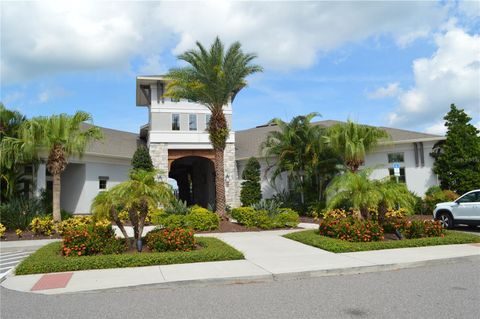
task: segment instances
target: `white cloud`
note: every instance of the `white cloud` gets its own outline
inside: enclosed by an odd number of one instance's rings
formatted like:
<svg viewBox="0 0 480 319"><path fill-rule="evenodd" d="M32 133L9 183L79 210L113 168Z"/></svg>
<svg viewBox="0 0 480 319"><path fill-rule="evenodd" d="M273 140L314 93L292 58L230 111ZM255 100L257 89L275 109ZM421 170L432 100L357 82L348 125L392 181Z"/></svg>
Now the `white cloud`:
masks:
<svg viewBox="0 0 480 319"><path fill-rule="evenodd" d="M435 35L435 42L438 48L431 57L418 59L413 62L414 86L399 95L399 106L389 117L391 125L410 126L425 125L426 129L440 131L439 121L448 111L451 103L455 103L457 107L465 109L468 113L473 115L474 119L480 117L480 34L469 34L465 31L456 27L452 27L443 33Z"/></svg>
<svg viewBox="0 0 480 319"><path fill-rule="evenodd" d="M158 75L165 74L168 70L168 68L159 61L161 61L161 57L159 55L153 54L146 57L144 63L138 69L138 73L145 75Z"/></svg>
<svg viewBox="0 0 480 319"><path fill-rule="evenodd" d="M42 91L38 94L37 98L37 102L42 104L47 102L54 98L67 96L71 94L71 92L64 89L65 88L58 87L54 87L56 88L49 88Z"/></svg>
<svg viewBox="0 0 480 319"><path fill-rule="evenodd" d="M267 67L277 69L306 68L315 63L320 53L337 48L348 42L360 41L371 36L391 35L401 47L424 36L443 22L447 13L446 7L434 2L221 2L132 2L34 2L24 3L2 2L2 79L9 82L20 81L36 76L48 75L52 73L102 69L128 69L133 58L140 56L147 60L144 65L152 65L148 59L174 47L173 52L178 53L191 48L196 40L209 44L217 34L226 42L238 40L244 45L245 50L258 53L260 63ZM160 68L165 63L159 61Z"/></svg>
<svg viewBox="0 0 480 319"><path fill-rule="evenodd" d="M389 83L387 86L378 88L374 91L366 94L371 99L378 99L397 96L400 92L399 82L394 82L396 83Z"/></svg>
<svg viewBox="0 0 480 319"><path fill-rule="evenodd" d="M9 105L11 104L16 101L17 101L24 97L25 94L23 92L19 91L15 91L5 95L4 98L2 95L2 103L4 103L7 107L11 108L13 106Z"/></svg>
<svg viewBox="0 0 480 319"><path fill-rule="evenodd" d="M425 132L428 133L438 135L445 135L447 129L443 120L434 124L427 127L426 126Z"/></svg>

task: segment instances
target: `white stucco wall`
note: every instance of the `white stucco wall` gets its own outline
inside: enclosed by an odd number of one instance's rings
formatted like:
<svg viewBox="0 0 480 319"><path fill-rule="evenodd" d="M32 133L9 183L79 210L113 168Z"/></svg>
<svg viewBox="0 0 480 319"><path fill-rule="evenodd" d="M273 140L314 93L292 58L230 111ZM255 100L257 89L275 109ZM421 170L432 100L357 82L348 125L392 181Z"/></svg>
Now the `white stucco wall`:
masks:
<svg viewBox="0 0 480 319"><path fill-rule="evenodd" d="M409 190L414 192L419 196L423 196L428 188L438 184L437 176L432 171L434 160L430 155L430 153L435 142L423 142L424 162L424 167L420 165L416 168L415 160L415 156L413 143L399 144L378 147L377 151L367 154L364 167L374 168L371 177L375 179L380 179L389 176L389 172L388 169L392 167L392 163L388 163L388 153L400 152L404 153L404 162L400 163L402 168L405 167L405 177L407 186Z"/></svg>
<svg viewBox="0 0 480 319"><path fill-rule="evenodd" d="M363 168L368 167L373 169L371 179L380 179L388 177L389 173L388 169L392 166L392 163L388 163L388 153L404 152L404 162L399 164L405 168L405 172L406 182L408 189L414 192L419 196L424 196L426 190L430 187L438 184L437 176L432 170L434 159L429 155L435 142L423 142L424 148L424 166L416 167L414 149L413 143L395 144L380 147L374 152L367 154ZM272 186L269 181L271 174L265 172L268 166L264 159L259 159L261 166L261 180L262 194L263 198L270 198L278 192L288 188L288 180L286 174L278 178L275 186ZM239 179L248 160L238 160ZM273 162L269 160L269 165Z"/></svg>

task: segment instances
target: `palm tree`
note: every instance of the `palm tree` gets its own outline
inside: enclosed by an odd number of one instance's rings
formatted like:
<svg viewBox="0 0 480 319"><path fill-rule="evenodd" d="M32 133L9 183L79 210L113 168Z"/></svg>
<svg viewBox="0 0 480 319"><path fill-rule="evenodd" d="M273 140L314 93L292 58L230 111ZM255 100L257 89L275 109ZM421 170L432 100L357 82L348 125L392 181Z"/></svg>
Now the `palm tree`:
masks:
<svg viewBox="0 0 480 319"><path fill-rule="evenodd" d="M369 208L377 207L378 204L382 197L377 187L369 178L370 170L365 169L357 173L349 171L334 178L327 188L327 209L340 208L352 208L360 211L361 216L365 219L369 219Z"/></svg>
<svg viewBox="0 0 480 319"><path fill-rule="evenodd" d="M111 188L109 192L112 198L108 203L106 199L100 198L99 201L107 202L107 207L109 207L110 215L116 208L117 203L128 211L130 220L133 226L135 242L139 251L139 241L142 235L145 222L149 209L157 208L161 204L165 205L174 197L171 188L164 182L158 182L156 178L158 171L148 171L139 169L135 169L130 172L130 179Z"/></svg>
<svg viewBox="0 0 480 319"><path fill-rule="evenodd" d="M18 165L5 165L4 163L0 163L0 202L3 200L9 200L18 193L19 185L24 179L24 175L20 171ZM1 102L0 105L0 143L6 137L17 137L19 126L27 119L20 112L7 109Z"/></svg>
<svg viewBox="0 0 480 319"><path fill-rule="evenodd" d="M320 150L319 142L320 134L320 128L311 124L311 120L315 117L320 115L317 113L308 113L310 114L294 117L289 123L277 118L271 120L269 124L275 124L278 130L272 131L268 134L265 141L261 144L268 166L267 170L272 172L271 179L272 183L284 172L288 173L290 180L295 181L299 187L302 205L305 201L304 195L305 187L305 175L312 171L312 165L320 164L321 158L321 154L316 154L315 150Z"/></svg>
<svg viewBox="0 0 480 319"><path fill-rule="evenodd" d="M167 86L167 96L192 100L204 105L211 111L211 118L208 129L210 140L214 150L215 158L216 190L216 211L224 219L226 205L224 179L224 152L229 134L229 130L223 108L234 100L237 93L247 85L245 80L248 75L262 71L262 67L250 63L256 58L256 54L244 53L239 42L235 42L225 51L223 44L217 36L209 51L200 43L196 42L197 48L181 54L178 58L188 63L189 66L170 70L166 77L170 80Z"/></svg>
<svg viewBox="0 0 480 319"><path fill-rule="evenodd" d="M329 132L325 140L331 147L339 153L348 169L354 173L358 172L359 167L364 163L366 153L374 149L378 144L380 140L389 138L388 134L385 130L369 126L357 124L349 120L345 123L335 125L329 128Z"/></svg>
<svg viewBox="0 0 480 319"><path fill-rule="evenodd" d="M122 201L115 193L110 190L99 192L94 199L91 206L91 210L95 218L100 219L108 219L113 220L120 230L126 240L130 249L131 245L128 235L122 222L118 215L118 208L122 206Z"/></svg>
<svg viewBox="0 0 480 319"><path fill-rule="evenodd" d="M412 213L414 208L415 202L415 198L412 194L408 189L404 183L398 183L389 179L374 181L374 184L380 196L378 204L378 219L380 223L383 223L385 215L388 209L394 209L403 208Z"/></svg>
<svg viewBox="0 0 480 319"><path fill-rule="evenodd" d="M55 222L61 222L60 206L61 174L65 169L68 163L68 157L73 156L82 156L88 143L92 140L101 138L101 132L99 128L94 126L84 130L81 129L81 124L92 119L88 113L78 111L72 116L66 114L54 115L47 117L36 117L23 122L18 129L18 137L5 137L0 144L0 159L3 165L9 167L19 162L26 163L38 159L41 155L46 154L47 158L46 167L53 177L53 218Z"/></svg>

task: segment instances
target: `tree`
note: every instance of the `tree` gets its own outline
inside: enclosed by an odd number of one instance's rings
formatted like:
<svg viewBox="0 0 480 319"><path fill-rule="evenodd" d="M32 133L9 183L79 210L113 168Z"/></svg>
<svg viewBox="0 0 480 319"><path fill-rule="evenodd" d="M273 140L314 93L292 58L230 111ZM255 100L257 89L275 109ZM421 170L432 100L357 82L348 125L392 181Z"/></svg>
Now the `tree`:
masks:
<svg viewBox="0 0 480 319"><path fill-rule="evenodd" d="M256 58L256 54L244 53L239 42L235 42L225 51L223 44L217 36L209 51L200 42L196 43L197 49L190 50L177 57L190 65L170 70L166 77L170 80L167 86L167 96L192 100L204 105L211 111L211 117L208 127L209 136L213 147L215 156L216 196L216 211L224 219L226 206L224 172L224 152L229 134L229 130L223 108L233 101L238 92L246 86L246 77L251 74L262 71L262 67L250 63Z"/></svg>
<svg viewBox="0 0 480 319"><path fill-rule="evenodd" d="M18 137L5 137L0 144L0 156L2 164L10 167L16 163L25 163L37 159L45 153L47 156L46 167L53 177L53 218L55 222L61 222L60 206L61 174L66 168L69 156L77 156L82 157L88 143L92 140L101 138L101 132L99 128L94 126L84 129L81 128L81 124L86 121L91 121L91 116L87 113L79 111L72 116L66 114L54 115L47 117L36 117L23 122L20 126L18 132Z"/></svg>
<svg viewBox="0 0 480 319"><path fill-rule="evenodd" d="M376 147L381 139L385 139L389 138L388 133L384 130L374 127L357 124L351 121L345 122L347 123L337 124L329 128L327 137L324 139L342 158L345 164L351 172L358 172L359 167L364 164L365 155Z"/></svg>
<svg viewBox="0 0 480 319"><path fill-rule="evenodd" d="M365 219L369 219L369 209L376 206L381 199L381 194L376 186L369 178L370 170L366 169L355 173L351 171L348 171L334 178L327 188L327 209L339 208L343 208L347 209L352 208L360 211L361 216Z"/></svg>
<svg viewBox="0 0 480 319"><path fill-rule="evenodd" d="M1 161L0 164L0 202L11 199L18 194L19 189L19 185L24 179L23 173L19 170L18 163L7 165ZM20 125L27 119L20 112L7 109L1 102L0 105L0 144L5 137L14 138L18 136L18 132Z"/></svg>
<svg viewBox="0 0 480 319"><path fill-rule="evenodd" d="M138 169L133 169L130 173L130 179L115 186L110 189L112 200L108 205L110 214L114 213L117 205L128 211L129 215L129 219L133 228L135 242L138 250L140 250L138 245L142 235L145 223L145 218L147 217L149 210L156 208L161 204L165 205L174 197L171 189L166 183L157 181L156 178L158 171L149 171Z"/></svg>
<svg viewBox="0 0 480 319"><path fill-rule="evenodd" d="M133 156L131 164L134 169L142 169L147 171L151 171L155 169L154 168L150 154L148 150L145 146L140 146L135 152Z"/></svg>
<svg viewBox="0 0 480 319"><path fill-rule="evenodd" d="M316 113L310 113L306 115L296 116L288 123L278 118L272 119L269 124L273 124L279 129L269 132L261 146L267 161L267 171L272 171L271 180L272 184L284 172L288 173L289 181L297 185L300 191L302 206L305 201L304 197L305 185L305 172L312 158L314 135L315 127L311 125L311 120L320 114Z"/></svg>
<svg viewBox="0 0 480 319"><path fill-rule="evenodd" d="M431 155L436 159L434 164L433 171L438 175L442 188L452 190L460 194L470 191L470 190L480 188L480 132L469 122L473 119L467 115L462 109L458 109L454 104L451 104L450 110L444 118L447 129L446 138L445 142L440 147L440 153Z"/></svg>
<svg viewBox="0 0 480 319"><path fill-rule="evenodd" d="M262 199L262 195L260 181L260 164L255 157L251 157L248 161L244 170L242 173L242 177L243 181L240 195L240 199L243 206L249 206L258 202Z"/></svg>
<svg viewBox="0 0 480 319"><path fill-rule="evenodd" d="M377 189L379 196L379 200L377 205L378 217L379 222L382 224L384 220L386 212L390 209L397 209L402 208L406 209L409 213L414 214L414 207L416 203L416 198L408 189L405 183L398 183L387 178L388 179L373 181L374 184Z"/></svg>
<svg viewBox="0 0 480 319"><path fill-rule="evenodd" d="M98 219L109 219L115 222L115 223L122 233L127 242L129 248L132 246L125 228L121 220L118 215L118 211L119 207L122 207L122 199L117 197L115 193L110 190L104 190L106 191L99 192L92 202L91 209L94 217Z"/></svg>

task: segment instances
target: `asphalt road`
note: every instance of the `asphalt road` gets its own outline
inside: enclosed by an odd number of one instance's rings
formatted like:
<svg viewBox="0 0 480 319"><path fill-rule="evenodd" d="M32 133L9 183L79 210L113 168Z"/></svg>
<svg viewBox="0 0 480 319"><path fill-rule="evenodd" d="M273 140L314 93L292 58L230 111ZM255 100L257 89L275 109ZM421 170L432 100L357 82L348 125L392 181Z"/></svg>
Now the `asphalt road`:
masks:
<svg viewBox="0 0 480 319"><path fill-rule="evenodd" d="M220 285L190 286L162 288L156 287L144 287L96 292L49 296L15 292L1 288L1 319L19 318L163 318L339 318L479 318L480 290L480 260L427 267L356 275L314 278L273 282Z"/></svg>

